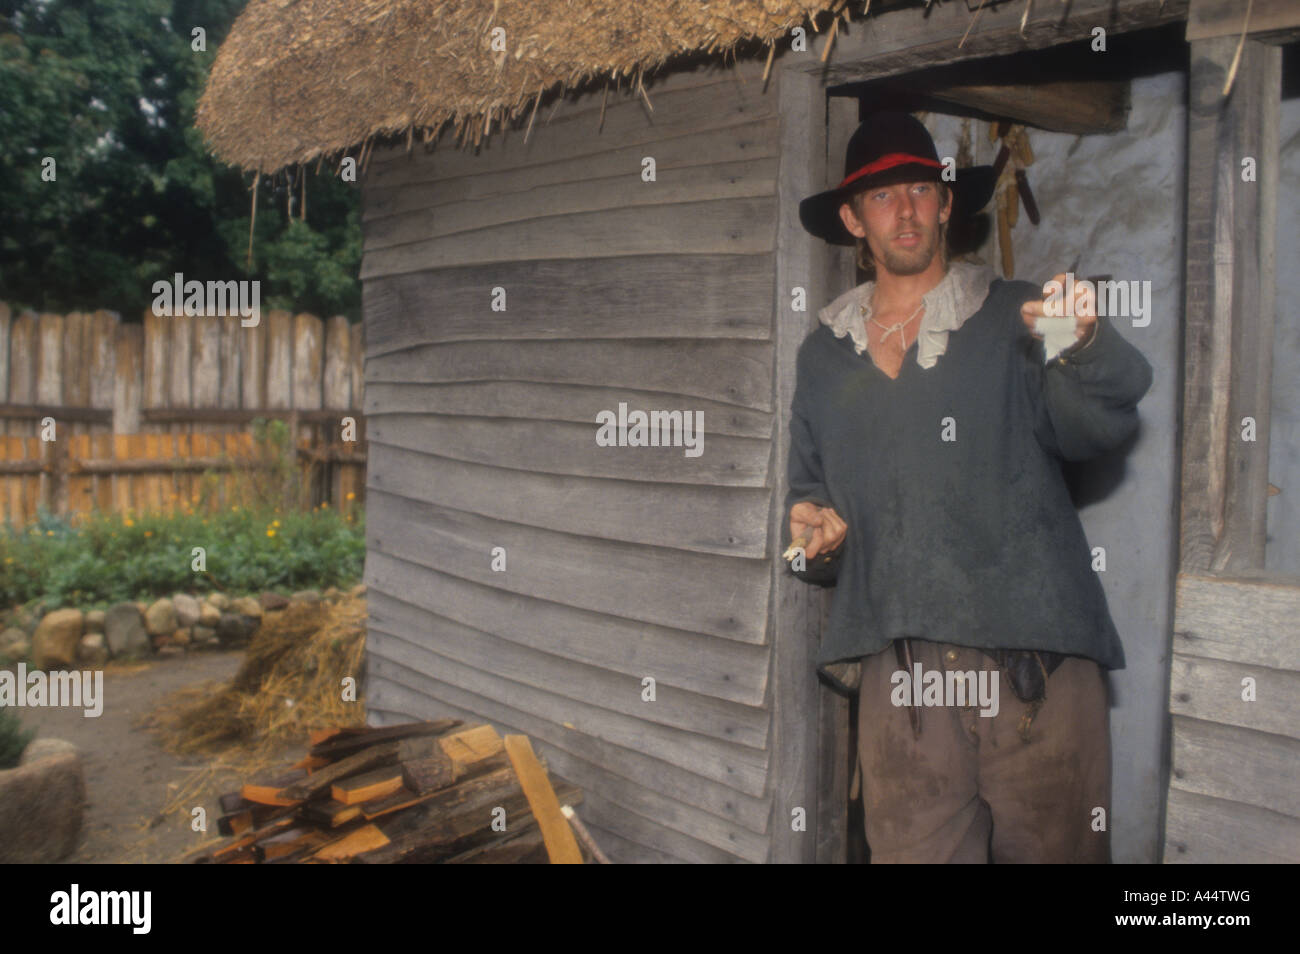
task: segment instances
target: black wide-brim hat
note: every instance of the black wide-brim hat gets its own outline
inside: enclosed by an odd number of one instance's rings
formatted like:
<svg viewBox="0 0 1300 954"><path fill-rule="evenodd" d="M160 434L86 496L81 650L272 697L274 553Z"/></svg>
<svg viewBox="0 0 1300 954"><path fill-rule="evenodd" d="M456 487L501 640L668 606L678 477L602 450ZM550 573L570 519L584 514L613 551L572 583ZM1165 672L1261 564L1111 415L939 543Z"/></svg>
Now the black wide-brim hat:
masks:
<svg viewBox="0 0 1300 954"><path fill-rule="evenodd" d="M838 209L850 196L869 188L906 182L941 180L942 167L932 138L922 123L911 114L900 112L879 112L863 121L850 139L846 151L844 177L838 186L802 200L799 206L800 221L808 232L833 244L854 245L855 237L844 227ZM993 167L986 165L955 170L955 179L947 183L953 191L952 219L966 219L979 212L991 198L996 184Z"/></svg>

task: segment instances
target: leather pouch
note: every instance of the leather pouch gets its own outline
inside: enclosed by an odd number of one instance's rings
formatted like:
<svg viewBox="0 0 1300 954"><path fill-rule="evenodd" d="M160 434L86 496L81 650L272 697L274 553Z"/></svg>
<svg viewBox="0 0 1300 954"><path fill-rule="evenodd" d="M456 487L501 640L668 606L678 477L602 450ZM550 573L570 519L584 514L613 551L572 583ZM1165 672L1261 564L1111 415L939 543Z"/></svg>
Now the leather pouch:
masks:
<svg viewBox="0 0 1300 954"><path fill-rule="evenodd" d="M1015 696L1026 704L1046 699L1046 683L1051 674L1056 670L1066 657L1061 654L1045 651L1013 650L991 650L984 653L996 662L1008 681Z"/></svg>

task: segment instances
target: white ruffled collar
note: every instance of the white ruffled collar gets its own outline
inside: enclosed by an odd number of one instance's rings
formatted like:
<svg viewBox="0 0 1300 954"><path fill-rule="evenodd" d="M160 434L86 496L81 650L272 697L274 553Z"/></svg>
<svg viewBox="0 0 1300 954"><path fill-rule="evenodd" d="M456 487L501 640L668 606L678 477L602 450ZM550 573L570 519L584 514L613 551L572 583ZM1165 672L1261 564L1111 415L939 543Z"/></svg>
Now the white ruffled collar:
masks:
<svg viewBox="0 0 1300 954"><path fill-rule="evenodd" d="M917 363L923 368L931 368L946 350L949 332L957 329L981 307L995 274L986 266L953 262L942 280L922 297L925 307L917 337ZM819 319L838 337L850 336L859 355L867 350L866 324L871 316L875 282L868 281L845 293L820 310Z"/></svg>

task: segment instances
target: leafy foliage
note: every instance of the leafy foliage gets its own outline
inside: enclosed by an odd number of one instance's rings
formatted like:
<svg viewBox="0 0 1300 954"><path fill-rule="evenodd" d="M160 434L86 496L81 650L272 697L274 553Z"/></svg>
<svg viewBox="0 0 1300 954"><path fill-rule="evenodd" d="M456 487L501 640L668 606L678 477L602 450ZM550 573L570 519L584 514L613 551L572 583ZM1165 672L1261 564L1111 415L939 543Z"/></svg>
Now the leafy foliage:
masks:
<svg viewBox="0 0 1300 954"><path fill-rule="evenodd" d="M109 307L131 320L153 304L152 284L178 272L197 280L260 280L263 306L359 319L361 236L356 188L337 179L327 167L260 178L252 268L246 264L251 210L250 178L210 157L194 121L195 108L217 50L245 2L239 0L0 0L0 180L7 186L0 193L0 297L15 307L62 313ZM56 181L42 179L45 158L55 159ZM193 29L206 30L205 50L194 50ZM301 215L305 176L308 216Z"/></svg>
<svg viewBox="0 0 1300 954"><path fill-rule="evenodd" d="M6 707L0 705L0 770L8 769L16 766L22 753L34 734L34 730L24 730L18 717Z"/></svg>
<svg viewBox="0 0 1300 954"><path fill-rule="evenodd" d="M215 586L232 593L254 593L269 589L293 590L351 585L360 579L364 561L364 524L360 514L343 516L326 507L305 513L235 507L223 513L194 512L151 516L97 515L74 526L47 515L26 530L0 529L0 607L21 604L39 598L51 609L72 605L82 608L103 607L127 600L145 600L178 592L207 591ZM195 545L205 548L207 573L196 573L191 567Z"/></svg>

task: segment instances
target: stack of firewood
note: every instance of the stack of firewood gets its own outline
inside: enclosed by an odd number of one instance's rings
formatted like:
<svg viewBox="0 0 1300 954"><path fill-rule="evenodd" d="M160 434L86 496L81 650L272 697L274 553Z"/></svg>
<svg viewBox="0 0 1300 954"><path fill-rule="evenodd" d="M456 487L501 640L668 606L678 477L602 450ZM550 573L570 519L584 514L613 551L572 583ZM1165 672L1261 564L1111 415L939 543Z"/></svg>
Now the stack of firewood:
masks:
<svg viewBox="0 0 1300 954"><path fill-rule="evenodd" d="M199 863L391 863L395 862L444 863L582 863L590 858L604 860L578 819L563 807L581 802L581 791L564 783L553 788L543 764L535 755L526 736L510 734L503 739L489 724L462 728L459 720L450 719L377 728L344 728L312 733L310 754L285 775L243 785L240 791L221 796L220 832L227 841L190 858Z"/></svg>

